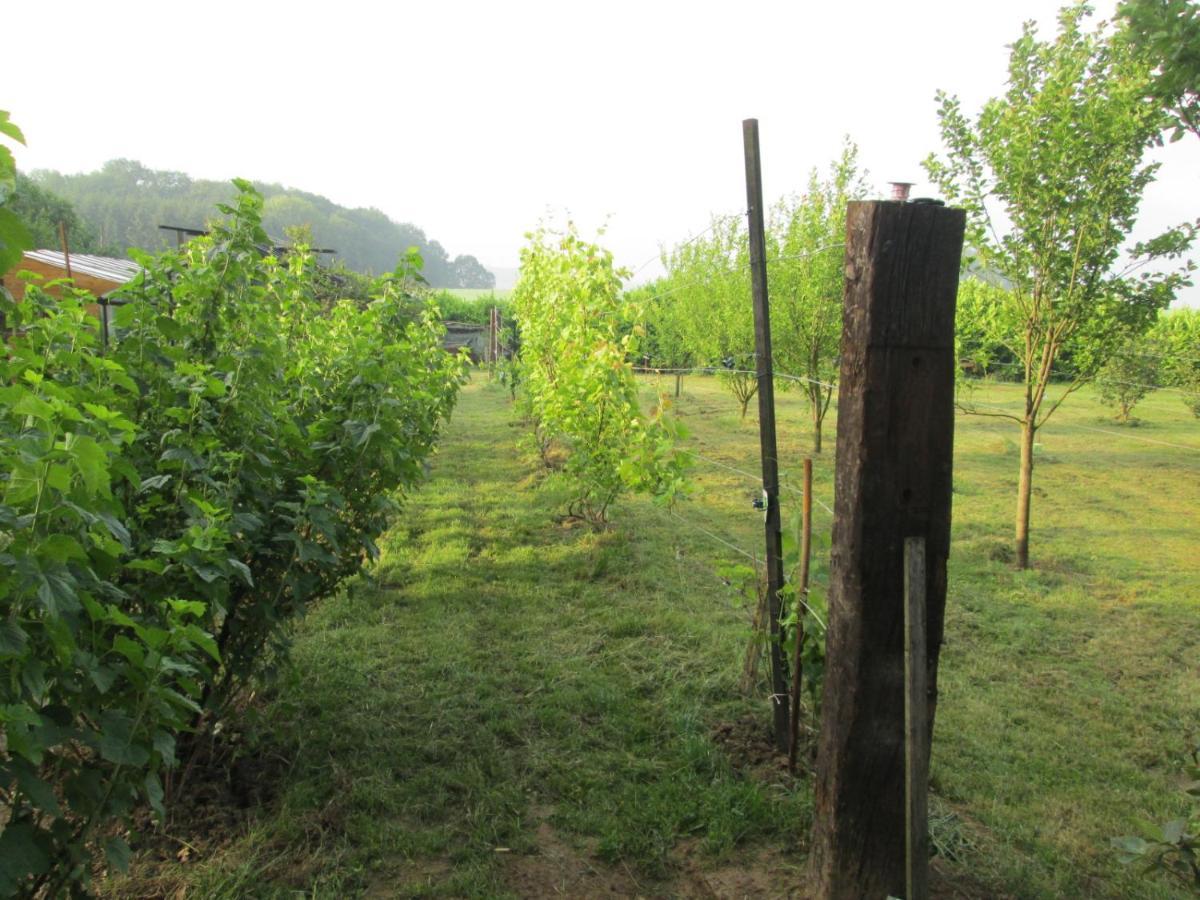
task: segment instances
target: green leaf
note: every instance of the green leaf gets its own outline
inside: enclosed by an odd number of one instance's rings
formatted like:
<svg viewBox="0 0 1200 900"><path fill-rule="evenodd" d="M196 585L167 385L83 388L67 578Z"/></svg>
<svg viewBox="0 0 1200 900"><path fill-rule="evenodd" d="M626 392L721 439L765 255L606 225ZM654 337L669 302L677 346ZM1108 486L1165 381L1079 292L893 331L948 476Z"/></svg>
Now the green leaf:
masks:
<svg viewBox="0 0 1200 900"><path fill-rule="evenodd" d="M23 823L7 825L0 837L0 894L10 896L18 893L21 886L28 887L27 880L31 877L41 875L49 870L50 862L49 857L37 839L37 833L33 826Z"/></svg>
<svg viewBox="0 0 1200 900"><path fill-rule="evenodd" d="M87 561L87 554L77 540L67 534L52 534L42 541L36 549L38 554L55 562L62 563L70 559Z"/></svg>
<svg viewBox="0 0 1200 900"><path fill-rule="evenodd" d="M79 602L75 592L75 584L72 577L54 572L42 572L40 576L37 597L41 605L50 616L56 617L64 613L73 612L79 608Z"/></svg>
<svg viewBox="0 0 1200 900"><path fill-rule="evenodd" d="M57 418L57 412L51 404L32 393L24 393L12 406L12 410L16 415L29 416L48 422L54 422Z"/></svg>
<svg viewBox="0 0 1200 900"><path fill-rule="evenodd" d="M23 654L28 642L28 637L26 633L20 626L18 622L12 619L0 620L0 657L11 656L19 656Z"/></svg>
<svg viewBox="0 0 1200 900"><path fill-rule="evenodd" d="M121 873L127 873L131 862L132 852L126 841L117 835L105 839L103 844L105 856L109 864Z"/></svg>
<svg viewBox="0 0 1200 900"><path fill-rule="evenodd" d="M205 604L199 601L189 601L178 599L172 599L168 601L172 611L181 616L185 616L202 617L206 609Z"/></svg>
<svg viewBox="0 0 1200 900"><path fill-rule="evenodd" d="M1178 844L1186 831L1188 823L1186 819L1177 819L1166 823L1162 827L1162 839L1164 843L1171 844Z"/></svg>
<svg viewBox="0 0 1200 900"><path fill-rule="evenodd" d="M149 753L145 747L135 743L133 732L134 721L127 715L111 710L103 713L100 718L101 730L97 748L104 759L115 764L138 767L144 765L149 759Z"/></svg>
<svg viewBox="0 0 1200 900"><path fill-rule="evenodd" d="M143 785L147 798L153 810L157 813L160 818L165 815L165 811L163 803L164 793L162 785L157 772L149 772L145 777Z"/></svg>
<svg viewBox="0 0 1200 900"><path fill-rule="evenodd" d="M75 458L75 464L89 492L108 496L109 488L108 453L94 440L86 436L76 436L71 448Z"/></svg>
<svg viewBox="0 0 1200 900"><path fill-rule="evenodd" d="M23 760L14 760L18 786L33 802L41 813L56 817L62 814L58 799L52 787L37 776L32 766Z"/></svg>
<svg viewBox="0 0 1200 900"><path fill-rule="evenodd" d="M107 693L115 682L117 677L117 673L109 667L99 664L95 664L87 670L89 676L99 692L103 694Z"/></svg>
<svg viewBox="0 0 1200 900"><path fill-rule="evenodd" d="M123 656L130 662L139 667L143 664L145 657L145 653L142 645L123 635L118 635L113 642L113 650Z"/></svg>
<svg viewBox="0 0 1200 900"><path fill-rule="evenodd" d="M152 742L153 747L160 755L164 765L171 766L175 763L175 755L176 741L174 736L168 732L163 730L155 731Z"/></svg>
<svg viewBox="0 0 1200 900"><path fill-rule="evenodd" d="M239 560L233 558L229 558L228 563L241 577L248 587L254 587L254 582L250 568L244 563Z"/></svg>
<svg viewBox="0 0 1200 900"><path fill-rule="evenodd" d="M9 112L4 110L0 110L0 134L4 134L23 145L27 142L21 130L16 124L11 121Z"/></svg>
<svg viewBox="0 0 1200 900"><path fill-rule="evenodd" d="M169 483L172 477L170 474L160 474L143 479L139 488L139 493L144 493L162 488Z"/></svg>

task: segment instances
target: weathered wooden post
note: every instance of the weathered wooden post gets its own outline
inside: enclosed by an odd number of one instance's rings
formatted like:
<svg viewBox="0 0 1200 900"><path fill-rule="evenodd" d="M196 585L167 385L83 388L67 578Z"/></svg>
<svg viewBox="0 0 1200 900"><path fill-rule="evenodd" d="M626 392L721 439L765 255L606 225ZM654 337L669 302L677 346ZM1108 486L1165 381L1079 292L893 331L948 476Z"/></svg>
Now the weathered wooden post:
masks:
<svg viewBox="0 0 1200 900"><path fill-rule="evenodd" d="M780 595L784 582L782 555L782 539L773 383L773 367L766 269L761 167L757 119L743 120L743 129L747 198L748 235L755 330L755 348L761 460L765 516L765 534L773 717L775 743L780 751L787 752L789 743L789 716L787 663L780 641Z"/></svg>
<svg viewBox="0 0 1200 900"><path fill-rule="evenodd" d="M828 633L811 862L816 897L876 900L906 894L905 623L905 540L922 537L925 547L927 711L918 729L927 742L932 735L938 658L943 631L950 524L955 361L954 316L965 213L933 203L851 202L847 219L846 276L837 427L835 520L831 558Z"/></svg>

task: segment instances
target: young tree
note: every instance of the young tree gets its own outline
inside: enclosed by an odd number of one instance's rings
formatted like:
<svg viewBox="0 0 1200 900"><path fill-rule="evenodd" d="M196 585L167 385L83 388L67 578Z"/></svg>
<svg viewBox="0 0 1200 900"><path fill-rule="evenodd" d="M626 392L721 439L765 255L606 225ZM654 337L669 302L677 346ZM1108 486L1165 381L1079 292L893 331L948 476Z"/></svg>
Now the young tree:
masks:
<svg viewBox="0 0 1200 900"><path fill-rule="evenodd" d="M784 199L774 208L767 234L767 256L774 343L773 355L779 369L802 376L801 386L809 405L813 430L813 451L822 452L822 424L832 399L841 331L844 278L843 250L847 202L866 196L865 173L858 171L856 145L846 137L840 156L831 163L828 174L823 181L814 168L804 195Z"/></svg>
<svg viewBox="0 0 1200 900"><path fill-rule="evenodd" d="M647 334L641 348L642 358L649 365L659 369L675 370L675 398L680 396L683 370L691 368L696 362L688 338L688 316L686 308L677 302L665 279L659 279L654 282L629 290L626 294L627 301L645 306L646 314L646 326Z"/></svg>
<svg viewBox="0 0 1200 900"><path fill-rule="evenodd" d="M664 283L670 295L670 316L698 362L725 370L719 375L727 383L739 403L743 419L757 390L757 380L749 365L755 349L753 313L750 295L749 256L745 218L741 216L715 217L707 233L677 247L664 257L668 275Z"/></svg>
<svg viewBox="0 0 1200 900"><path fill-rule="evenodd" d="M1062 10L1056 39L1039 41L1034 23L1027 23L1011 50L1007 93L988 101L974 121L963 113L958 98L939 91L939 116L946 155L930 155L924 166L950 201L962 205L968 213L968 238L981 266L1006 278L1019 323L1013 349L1023 372L1024 406L1013 418L1022 430L1015 536L1017 566L1027 568L1035 434L1071 393L1092 377L1115 345L1148 327L1159 310L1167 306L1192 265L1168 274L1137 272L1147 261L1179 258L1190 248L1195 229L1189 226L1174 229L1132 248L1130 265L1119 267L1123 246L1136 221L1142 193L1154 179L1158 164L1144 162L1145 149L1163 132L1167 117L1161 108L1145 101L1150 70L1125 41L1114 41L1102 25L1090 33L1082 27L1091 10L1082 3ZM1075 376L1054 399L1048 397L1056 360L1069 353Z"/></svg>
<svg viewBox="0 0 1200 900"><path fill-rule="evenodd" d="M628 361L636 356L643 329L641 307L623 300L620 285L627 272L616 268L610 251L580 238L572 224L564 234L555 235L542 228L528 236L530 242L522 249L520 278L513 293L513 306L521 337L521 382L543 460L551 441L566 454L561 470L572 491L567 515L598 525L605 523L610 505L626 490L670 497L682 487L687 458L674 448L675 426L664 418L662 402L648 415L640 409L637 384Z"/></svg>
<svg viewBox="0 0 1200 900"><path fill-rule="evenodd" d="M1133 409L1147 394L1156 389L1159 376L1159 361L1147 336L1139 336L1114 351L1097 373L1096 384L1101 400L1107 405L1115 408L1118 421L1128 423Z"/></svg>
<svg viewBox="0 0 1200 900"><path fill-rule="evenodd" d="M1011 336L1017 332L1013 306L1008 300L1006 288L964 272L959 284L956 306L956 351L960 375L988 376L996 368L1007 369L1014 358L1010 350Z"/></svg>

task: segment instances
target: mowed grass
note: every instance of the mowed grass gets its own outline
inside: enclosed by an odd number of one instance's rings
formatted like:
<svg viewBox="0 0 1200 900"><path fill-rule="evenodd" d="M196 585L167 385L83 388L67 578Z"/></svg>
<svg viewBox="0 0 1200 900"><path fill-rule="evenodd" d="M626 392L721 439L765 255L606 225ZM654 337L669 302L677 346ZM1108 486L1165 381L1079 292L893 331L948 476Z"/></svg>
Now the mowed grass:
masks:
<svg viewBox="0 0 1200 900"><path fill-rule="evenodd" d="M1010 561L1018 470L1017 425L1001 418L962 414L956 418L953 514L946 643L942 654L932 777L936 794L935 843L960 847L959 864L996 889L1022 897L1173 897L1168 882L1141 880L1113 861L1108 838L1138 831L1140 821L1162 822L1185 813L1178 775L1189 736L1200 733L1200 424L1173 391L1158 391L1137 407L1135 426L1120 426L1089 390L1068 400L1039 435L1035 457L1031 571L1015 572ZM693 430L689 443L712 460L697 459L699 489L688 519L708 517L753 548L762 524L743 513L758 486L714 462L757 471L757 426L753 406L745 422L713 378L686 377L678 411ZM812 445L806 408L797 392L776 394L783 481L797 483L800 461ZM980 383L962 397L980 407L1018 410L1022 395L1015 385ZM826 424L826 453L815 459L815 494L832 506L834 411ZM817 507L815 524L827 535L833 518ZM673 391L673 378L648 378L657 390Z"/></svg>
<svg viewBox="0 0 1200 900"><path fill-rule="evenodd" d="M427 484L409 499L372 575L316 609L297 630L292 661L260 705L263 717L247 754L276 760L270 797L235 834L207 835L183 864L137 863L133 878L107 886L118 896L186 890L201 897L368 896L781 896L801 887L811 788L769 766L745 767L738 748L713 739L715 727L752 718L769 727L768 701L737 691L747 634L746 613L718 573L761 546L762 515L756 512L757 424L712 377L686 377L675 411L691 430L686 445L697 453L693 495L672 515L639 497L618 504L609 531L568 528L556 521L565 497L518 449L523 435L500 388L478 373L463 395ZM953 545L933 770L936 843L950 859L941 870L983 897L1176 897L1167 881L1140 879L1112 859L1108 838L1181 813L1176 761L1189 730L1200 730L1200 422L1171 394L1161 393L1139 405L1140 427L1116 426L1087 393L1064 406L1038 442L1032 572L1015 572L1007 560L1017 474L1016 427L1000 419L957 418ZM785 391L777 397L784 482L793 485L810 441L802 397ZM832 507L832 414L825 454L816 460L816 496ZM1015 388L995 385L976 392L979 403L1015 404ZM643 381L647 401L674 381L650 377ZM826 536L832 519L818 504L815 525Z"/></svg>
<svg viewBox="0 0 1200 900"><path fill-rule="evenodd" d="M511 289L479 289L457 288L443 288L438 290L442 291L463 299L470 300L478 300L484 298L503 300L509 298L512 292Z"/></svg>

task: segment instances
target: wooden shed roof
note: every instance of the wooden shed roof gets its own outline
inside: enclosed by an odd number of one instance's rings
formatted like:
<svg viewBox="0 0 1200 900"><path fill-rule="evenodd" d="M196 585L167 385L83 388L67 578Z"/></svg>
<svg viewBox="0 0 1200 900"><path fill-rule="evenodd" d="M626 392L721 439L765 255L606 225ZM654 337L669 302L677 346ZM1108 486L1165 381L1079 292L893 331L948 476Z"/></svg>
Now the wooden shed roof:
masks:
<svg viewBox="0 0 1200 900"><path fill-rule="evenodd" d="M141 266L134 262L124 259L86 254L77 254L71 253L70 258L71 273L85 275L122 285L136 277L141 271ZM23 253L26 260L33 260L49 266L62 269L65 276L66 262L62 252L48 249L39 249Z"/></svg>

